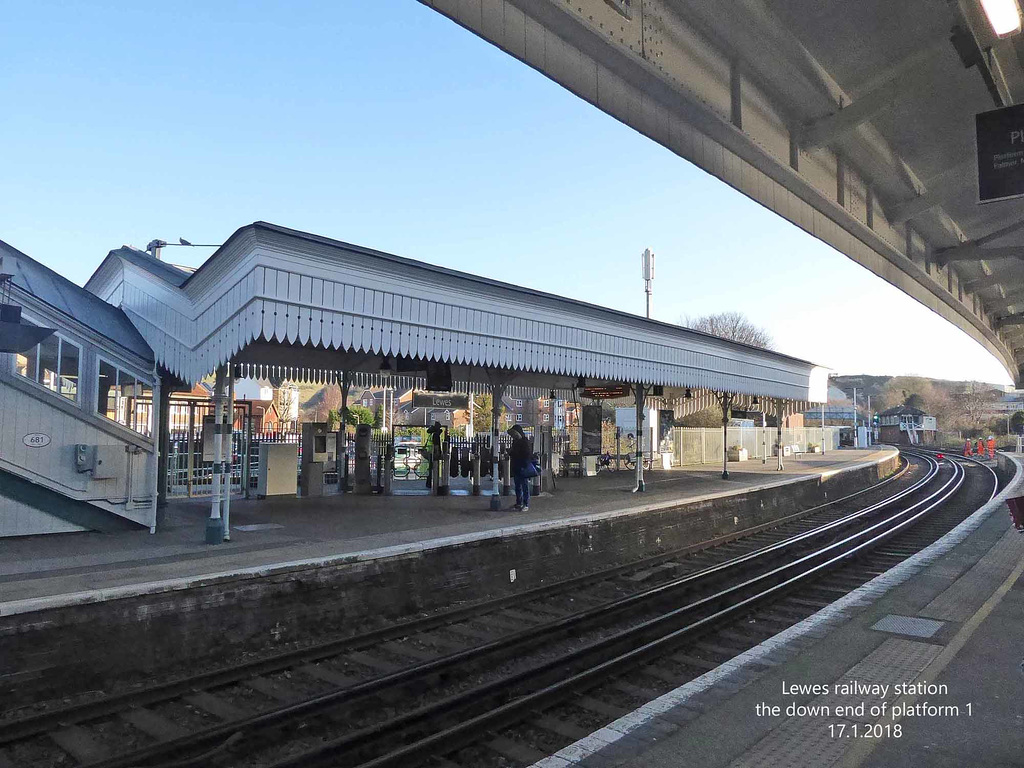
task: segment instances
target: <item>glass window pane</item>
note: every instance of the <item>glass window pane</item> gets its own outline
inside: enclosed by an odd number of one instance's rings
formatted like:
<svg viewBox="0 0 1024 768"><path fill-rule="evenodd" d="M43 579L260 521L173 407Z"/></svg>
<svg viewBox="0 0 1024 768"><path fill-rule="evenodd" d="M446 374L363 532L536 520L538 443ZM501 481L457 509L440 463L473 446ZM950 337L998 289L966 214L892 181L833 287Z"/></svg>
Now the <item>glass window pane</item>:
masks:
<svg viewBox="0 0 1024 768"><path fill-rule="evenodd" d="M72 400L78 400L79 362L80 351L78 347L68 342L62 340L60 347L60 394Z"/></svg>
<svg viewBox="0 0 1024 768"><path fill-rule="evenodd" d="M118 375L118 385L117 389L118 395L117 416L116 421L133 429L135 424L136 391L136 379L131 375L119 370Z"/></svg>
<svg viewBox="0 0 1024 768"><path fill-rule="evenodd" d="M52 390L57 391L58 385L59 338L52 335L39 344L39 356L37 376L37 381Z"/></svg>
<svg viewBox="0 0 1024 768"><path fill-rule="evenodd" d="M15 357L15 369L17 374L35 381L36 375L38 351L38 345L25 353L18 353Z"/></svg>
<svg viewBox="0 0 1024 768"><path fill-rule="evenodd" d="M136 385L136 379L130 374L118 369L118 422L134 429L134 413L137 398Z"/></svg>
<svg viewBox="0 0 1024 768"><path fill-rule="evenodd" d="M148 384L140 380L138 383L139 387L139 400L136 408L135 429L144 435L151 436L152 400L153 395L152 389Z"/></svg>
<svg viewBox="0 0 1024 768"><path fill-rule="evenodd" d="M101 361L99 367L99 375L97 405L97 412L112 420L116 420L117 414L116 378L117 372L114 367L105 362Z"/></svg>

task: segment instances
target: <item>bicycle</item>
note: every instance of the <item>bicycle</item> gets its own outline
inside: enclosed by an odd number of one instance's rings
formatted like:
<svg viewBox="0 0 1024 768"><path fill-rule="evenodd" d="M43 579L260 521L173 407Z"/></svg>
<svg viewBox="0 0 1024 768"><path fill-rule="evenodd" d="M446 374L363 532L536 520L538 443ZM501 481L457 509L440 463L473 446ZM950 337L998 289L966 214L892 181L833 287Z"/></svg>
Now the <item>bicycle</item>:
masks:
<svg viewBox="0 0 1024 768"><path fill-rule="evenodd" d="M636 445L635 440L632 435L629 435L629 442L628 449L623 459L626 468L630 470L635 469L637 464L636 457ZM652 458L648 455L642 456L642 466L644 471L650 471L652 466Z"/></svg>

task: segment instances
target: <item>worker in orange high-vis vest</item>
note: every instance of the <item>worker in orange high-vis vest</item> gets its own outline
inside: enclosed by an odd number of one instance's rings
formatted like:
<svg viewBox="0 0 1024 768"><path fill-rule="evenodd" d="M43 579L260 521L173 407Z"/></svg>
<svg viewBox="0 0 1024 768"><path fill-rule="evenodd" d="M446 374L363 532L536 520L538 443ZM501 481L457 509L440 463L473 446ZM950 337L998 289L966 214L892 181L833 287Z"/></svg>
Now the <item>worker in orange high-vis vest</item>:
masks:
<svg viewBox="0 0 1024 768"><path fill-rule="evenodd" d="M985 452L985 444L983 438L979 437L977 444L977 454L979 458L984 458Z"/></svg>
<svg viewBox="0 0 1024 768"><path fill-rule="evenodd" d="M995 450L996 446L995 442L994 437L990 435L987 442L988 459L995 459Z"/></svg>
<svg viewBox="0 0 1024 768"><path fill-rule="evenodd" d="M970 439L967 439L964 446L963 455L965 457L973 455L972 443Z"/></svg>

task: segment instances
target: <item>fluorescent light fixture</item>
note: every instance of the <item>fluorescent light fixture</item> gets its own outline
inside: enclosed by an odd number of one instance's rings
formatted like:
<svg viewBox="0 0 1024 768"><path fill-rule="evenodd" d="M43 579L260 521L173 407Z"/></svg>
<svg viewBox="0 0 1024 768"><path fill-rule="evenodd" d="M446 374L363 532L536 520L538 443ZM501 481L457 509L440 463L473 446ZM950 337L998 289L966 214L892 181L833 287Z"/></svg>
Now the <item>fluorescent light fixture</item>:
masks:
<svg viewBox="0 0 1024 768"><path fill-rule="evenodd" d="M1017 0L980 0L982 7L995 34L1001 38L1017 33L1021 31L1021 10Z"/></svg>

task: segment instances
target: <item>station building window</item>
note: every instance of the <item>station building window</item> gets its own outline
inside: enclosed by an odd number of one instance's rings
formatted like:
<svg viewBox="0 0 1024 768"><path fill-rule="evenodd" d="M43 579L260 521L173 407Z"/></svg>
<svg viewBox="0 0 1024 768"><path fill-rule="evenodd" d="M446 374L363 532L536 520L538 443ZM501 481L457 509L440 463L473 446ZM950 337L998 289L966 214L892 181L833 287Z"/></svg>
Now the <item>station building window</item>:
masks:
<svg viewBox="0 0 1024 768"><path fill-rule="evenodd" d="M55 334L48 337L30 350L15 355L15 371L18 375L33 381L71 401L77 402L79 395L79 381L81 354L81 347Z"/></svg>
<svg viewBox="0 0 1024 768"><path fill-rule="evenodd" d="M151 436L152 394L151 387L134 376L101 359L98 364L97 413L126 427L147 436Z"/></svg>

